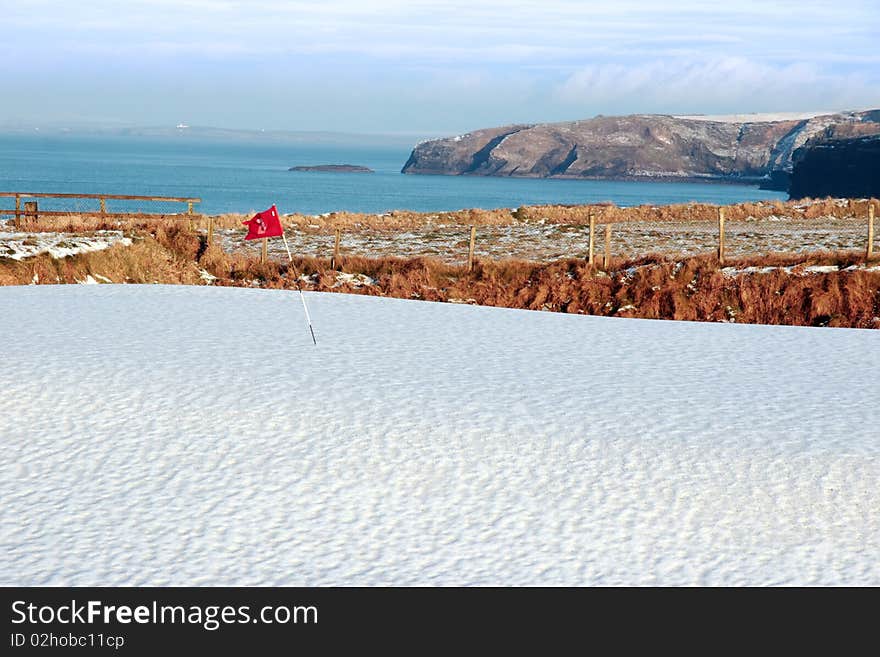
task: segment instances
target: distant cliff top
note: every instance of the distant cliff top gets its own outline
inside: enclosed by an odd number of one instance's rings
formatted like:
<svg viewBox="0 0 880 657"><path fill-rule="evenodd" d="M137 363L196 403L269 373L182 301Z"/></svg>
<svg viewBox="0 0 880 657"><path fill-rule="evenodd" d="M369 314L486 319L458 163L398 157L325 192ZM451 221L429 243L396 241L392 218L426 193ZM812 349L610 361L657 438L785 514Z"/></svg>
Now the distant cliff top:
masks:
<svg viewBox="0 0 880 657"><path fill-rule="evenodd" d="M828 114L700 116L642 115L602 116L580 121L506 126L478 130L453 137L425 141L416 146L402 169L403 173L425 174L616 179L704 180L763 184L786 190L794 151L813 137L836 125L880 122L880 110Z"/></svg>

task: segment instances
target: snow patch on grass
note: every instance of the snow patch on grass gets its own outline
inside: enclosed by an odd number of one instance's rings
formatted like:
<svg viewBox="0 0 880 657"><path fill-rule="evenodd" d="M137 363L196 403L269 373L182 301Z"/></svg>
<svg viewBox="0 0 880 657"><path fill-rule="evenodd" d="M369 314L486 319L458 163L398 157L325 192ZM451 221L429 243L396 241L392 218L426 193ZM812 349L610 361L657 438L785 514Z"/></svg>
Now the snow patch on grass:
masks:
<svg viewBox="0 0 880 657"><path fill-rule="evenodd" d="M859 265L852 265L845 267L839 267L835 265L819 265L761 266L735 267L725 267L721 269L722 274L732 277L742 274L764 274L776 272L783 272L787 274L798 275L803 275L827 273L834 273L842 271L852 272L853 271L876 271L880 270L880 265L870 265L863 264Z"/></svg>
<svg viewBox="0 0 880 657"><path fill-rule="evenodd" d="M370 277L364 274L357 274L341 272L336 275L336 281L333 285L334 288L344 285L350 285L356 288L375 285L376 281Z"/></svg>
<svg viewBox="0 0 880 657"><path fill-rule="evenodd" d="M121 231L97 231L91 234L56 233L42 232L33 233L11 232L0 232L0 258L9 258L15 260L21 260L45 253L54 258L63 258L78 254L103 250L115 245L130 246L133 240L124 236Z"/></svg>

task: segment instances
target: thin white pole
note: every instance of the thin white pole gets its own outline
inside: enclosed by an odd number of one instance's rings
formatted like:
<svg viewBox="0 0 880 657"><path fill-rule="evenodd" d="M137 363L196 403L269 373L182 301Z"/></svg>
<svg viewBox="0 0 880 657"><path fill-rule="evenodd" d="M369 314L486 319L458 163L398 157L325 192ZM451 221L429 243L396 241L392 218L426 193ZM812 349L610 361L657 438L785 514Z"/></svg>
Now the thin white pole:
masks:
<svg viewBox="0 0 880 657"><path fill-rule="evenodd" d="M298 277L294 279L300 295L308 325L314 345L316 346L316 340L309 312L306 303L303 292L300 285ZM293 261L287 240L282 228L282 236L285 247L291 266L293 266ZM296 275L296 271L294 267L294 275Z"/></svg>
<svg viewBox="0 0 880 657"><path fill-rule="evenodd" d="M292 264L292 257L287 240L286 241L286 236L284 232L283 225L282 228L282 236L285 247L286 250L289 258L289 260Z"/></svg>

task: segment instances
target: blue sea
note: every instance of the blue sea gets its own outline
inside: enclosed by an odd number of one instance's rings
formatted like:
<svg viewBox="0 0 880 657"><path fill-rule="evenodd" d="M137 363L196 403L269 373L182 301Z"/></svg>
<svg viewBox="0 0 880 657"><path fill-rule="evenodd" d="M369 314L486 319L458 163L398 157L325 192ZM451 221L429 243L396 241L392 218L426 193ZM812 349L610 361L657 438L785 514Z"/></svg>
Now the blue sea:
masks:
<svg viewBox="0 0 880 657"><path fill-rule="evenodd" d="M441 211L469 208L514 208L521 205L613 202L619 205L666 204L694 201L721 203L787 198L784 193L761 190L752 186L700 183L633 182L407 175L399 173L413 146L395 139L386 143L301 143L290 141L129 136L23 135L0 135L0 191L87 193L200 197L199 211L206 213L249 212L276 204L281 212L315 214L336 211L383 212L398 209ZM373 174L301 172L287 171L293 165L344 164L364 165L376 170ZM88 201L59 201L39 199L43 209L92 209ZM119 201L108 211L132 210ZM11 199L0 199L0 207L11 207Z"/></svg>

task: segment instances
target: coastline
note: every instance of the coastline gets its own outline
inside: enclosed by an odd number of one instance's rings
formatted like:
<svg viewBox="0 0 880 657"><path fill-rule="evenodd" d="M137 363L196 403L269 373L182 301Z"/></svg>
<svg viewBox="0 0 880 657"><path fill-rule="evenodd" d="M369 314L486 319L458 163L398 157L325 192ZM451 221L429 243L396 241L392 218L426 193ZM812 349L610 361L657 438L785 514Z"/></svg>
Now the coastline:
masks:
<svg viewBox="0 0 880 657"><path fill-rule="evenodd" d="M762 187L762 184L771 182L770 177L718 177L707 174L678 174L670 173L662 174L611 176L589 176L558 174L546 175L523 173L517 173L501 175L472 172L457 172L401 170L402 175L415 176L433 176L502 179L555 180L578 180L598 182L669 183L685 183L731 185L750 187L771 191L786 191L773 188Z"/></svg>

